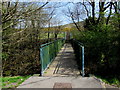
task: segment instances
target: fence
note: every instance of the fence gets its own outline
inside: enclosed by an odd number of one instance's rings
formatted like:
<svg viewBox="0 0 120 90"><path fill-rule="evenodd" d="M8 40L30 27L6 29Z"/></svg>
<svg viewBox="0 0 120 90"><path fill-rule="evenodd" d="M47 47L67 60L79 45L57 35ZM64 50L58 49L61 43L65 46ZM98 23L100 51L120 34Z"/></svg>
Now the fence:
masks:
<svg viewBox="0 0 120 90"><path fill-rule="evenodd" d="M73 39L71 42L72 42L72 44L76 58L76 60L78 64L79 69L82 70L82 74L83 78L85 74L84 71L84 45L78 41Z"/></svg>
<svg viewBox="0 0 120 90"><path fill-rule="evenodd" d="M44 72L52 61L53 61L59 51L65 42L65 40L63 39L60 39L56 40L53 42L48 43L44 44L41 45L40 52L40 56L41 70L41 74L42 76Z"/></svg>

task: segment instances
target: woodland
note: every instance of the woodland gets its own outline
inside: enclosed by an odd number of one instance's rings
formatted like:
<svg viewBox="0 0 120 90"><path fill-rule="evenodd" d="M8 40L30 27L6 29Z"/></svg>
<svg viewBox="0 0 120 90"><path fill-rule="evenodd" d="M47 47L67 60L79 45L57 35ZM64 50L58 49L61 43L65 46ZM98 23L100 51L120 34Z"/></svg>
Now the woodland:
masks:
<svg viewBox="0 0 120 90"><path fill-rule="evenodd" d="M120 58L120 6L120 2L110 1L112 2L105 2L98 1L100 2L94 2L90 0L87 1L74 3L72 2L63 3L65 4L59 4L63 2L53 2L55 3L47 2L4 2L0 3L1 9L1 13L0 11L1 17L2 15L0 26L1 24L2 29L1 34L2 32L2 72L3 76L30 75L37 73L40 73L40 57L39 53L40 45L49 42L53 41L60 38L64 38L65 36L65 32L70 32L72 35L72 39L76 39L78 41L83 43L85 47L85 69L87 73L96 75L107 79L112 81L109 82L113 82L112 79L114 79L118 81L116 83L120 81L120 64L119 66ZM65 10L62 11L65 16L70 19L71 23L66 25L61 25L61 20L55 17L56 13L56 8L59 8L69 4L73 4L73 7L69 7ZM78 53L74 53L76 54L76 58L80 58ZM76 46L75 50L80 48ZM70 26L72 27L67 27Z"/></svg>

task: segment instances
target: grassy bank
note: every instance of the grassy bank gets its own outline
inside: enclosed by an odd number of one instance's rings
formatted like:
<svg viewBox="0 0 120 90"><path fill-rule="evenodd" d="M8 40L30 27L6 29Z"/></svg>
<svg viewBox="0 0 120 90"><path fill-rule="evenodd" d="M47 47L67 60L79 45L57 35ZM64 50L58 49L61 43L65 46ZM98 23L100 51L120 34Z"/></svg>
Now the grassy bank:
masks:
<svg viewBox="0 0 120 90"><path fill-rule="evenodd" d="M12 77L2 77L2 88L14 88L18 86L23 82L31 76L14 76Z"/></svg>
<svg viewBox="0 0 120 90"><path fill-rule="evenodd" d="M112 77L108 76L104 77L96 75L95 74L96 77L101 79L101 80L107 84L112 85L116 87L120 87L120 80L116 77Z"/></svg>

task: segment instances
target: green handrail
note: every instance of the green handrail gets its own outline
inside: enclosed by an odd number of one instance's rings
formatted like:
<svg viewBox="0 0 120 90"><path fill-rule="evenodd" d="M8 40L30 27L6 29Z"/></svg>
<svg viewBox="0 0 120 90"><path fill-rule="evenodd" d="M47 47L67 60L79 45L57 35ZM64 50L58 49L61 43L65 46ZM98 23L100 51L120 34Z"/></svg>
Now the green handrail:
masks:
<svg viewBox="0 0 120 90"><path fill-rule="evenodd" d="M85 76L84 65L84 47L83 43L80 42L74 39L72 41L72 45L75 53L76 55L76 57L78 61L77 62L80 67L81 70L82 68L82 76L84 77ZM81 57L80 58L80 56L81 56ZM81 63L81 61L82 61L82 62Z"/></svg>
<svg viewBox="0 0 120 90"><path fill-rule="evenodd" d="M40 47L40 60L41 68L41 72L40 72L42 76L44 72L47 68L48 68L50 64L54 59L59 51L62 47L64 45L65 41L64 39L57 39L59 40L55 40L55 41L44 44L43 43Z"/></svg>

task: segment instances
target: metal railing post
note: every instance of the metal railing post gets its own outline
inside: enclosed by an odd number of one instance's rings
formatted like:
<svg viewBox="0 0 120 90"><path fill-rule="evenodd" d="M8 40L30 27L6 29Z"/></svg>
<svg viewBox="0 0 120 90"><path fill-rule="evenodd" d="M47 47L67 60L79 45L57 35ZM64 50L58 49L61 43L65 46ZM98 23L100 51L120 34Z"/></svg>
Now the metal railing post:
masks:
<svg viewBox="0 0 120 90"><path fill-rule="evenodd" d="M81 46L82 51L81 49L82 53L81 52L82 56L82 77L86 76L85 75L84 64L84 45L81 43L75 40L74 39L73 43L73 46L76 52L76 48L75 47L77 46L74 45L75 43L75 41L80 48Z"/></svg>
<svg viewBox="0 0 120 90"><path fill-rule="evenodd" d="M83 78L85 74L84 71L84 46L82 46L82 74Z"/></svg>
<svg viewBox="0 0 120 90"><path fill-rule="evenodd" d="M40 48L40 58L41 70L40 74L42 77L43 73L43 56L41 52L42 52L42 48Z"/></svg>

